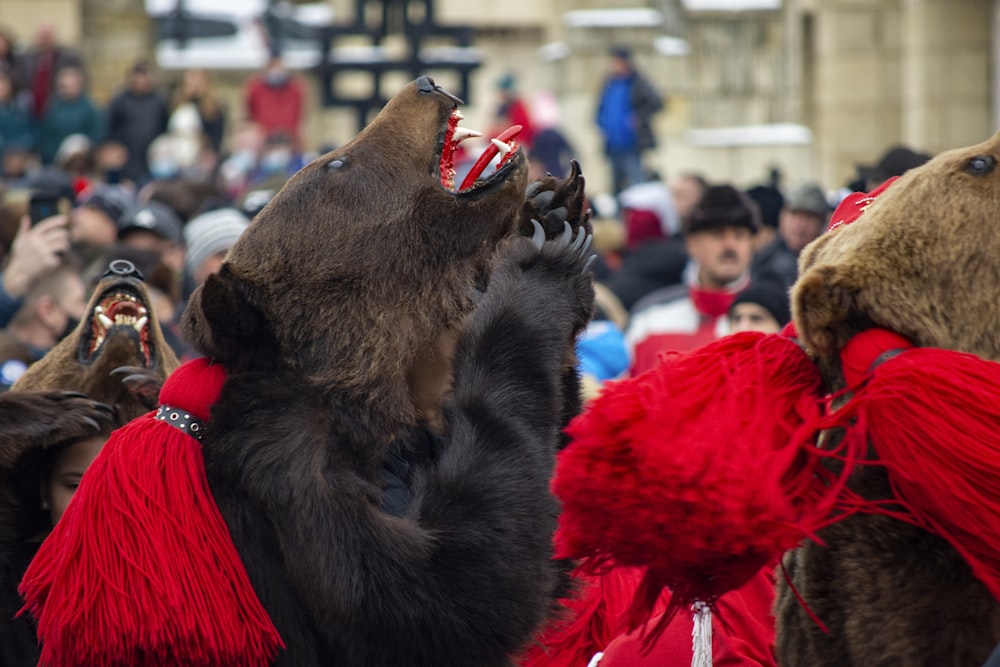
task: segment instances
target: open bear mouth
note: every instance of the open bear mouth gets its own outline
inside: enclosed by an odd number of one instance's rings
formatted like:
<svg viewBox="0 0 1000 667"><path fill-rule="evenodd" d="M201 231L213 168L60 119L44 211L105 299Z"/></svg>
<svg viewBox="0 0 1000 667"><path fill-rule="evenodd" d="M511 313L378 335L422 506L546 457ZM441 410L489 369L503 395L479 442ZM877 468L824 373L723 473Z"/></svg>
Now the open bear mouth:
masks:
<svg viewBox="0 0 1000 667"><path fill-rule="evenodd" d="M464 117L456 106L452 111L440 143L439 176L441 185L450 192L458 194L468 192L485 185L499 175L506 165L510 163L517 154L519 149L516 138L523 128L519 125L511 126L492 139L460 184L456 188L455 156L460 143L468 139L482 136L481 132L458 126ZM483 177L483 173L497 155L502 157L491 175Z"/></svg>
<svg viewBox="0 0 1000 667"><path fill-rule="evenodd" d="M155 361L155 349L151 340L150 323L150 307L138 292L126 284L116 284L107 289L98 300L88 319L89 326L85 328L79 348L79 357L81 362L87 364L93 362L109 339L121 336L127 336L134 342L146 368L151 368Z"/></svg>

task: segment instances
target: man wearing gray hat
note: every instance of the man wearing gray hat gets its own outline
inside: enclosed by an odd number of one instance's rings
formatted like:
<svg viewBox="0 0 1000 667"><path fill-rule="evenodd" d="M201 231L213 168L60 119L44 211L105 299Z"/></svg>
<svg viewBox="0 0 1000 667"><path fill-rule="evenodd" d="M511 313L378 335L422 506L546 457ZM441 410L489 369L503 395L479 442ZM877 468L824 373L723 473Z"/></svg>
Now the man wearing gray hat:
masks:
<svg viewBox="0 0 1000 667"><path fill-rule="evenodd" d="M754 278L773 280L783 284L787 290L795 282L798 272L798 256L801 250L825 230L831 209L823 190L814 183L805 183L790 191L779 214L777 238L773 242L759 250L755 256L751 271Z"/></svg>

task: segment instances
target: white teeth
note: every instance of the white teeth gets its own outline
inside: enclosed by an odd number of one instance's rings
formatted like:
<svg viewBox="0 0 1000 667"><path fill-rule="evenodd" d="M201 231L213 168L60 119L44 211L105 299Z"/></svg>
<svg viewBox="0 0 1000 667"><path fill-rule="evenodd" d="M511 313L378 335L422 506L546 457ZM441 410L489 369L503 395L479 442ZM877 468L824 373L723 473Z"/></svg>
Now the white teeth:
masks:
<svg viewBox="0 0 1000 667"><path fill-rule="evenodd" d="M461 127L457 127L454 132L452 139L453 143L457 144L469 138L482 136L481 132Z"/></svg>
<svg viewBox="0 0 1000 667"><path fill-rule="evenodd" d="M502 157L511 152L512 148L510 145L503 142L495 138L491 139L491 143L499 150L501 157Z"/></svg>
<svg viewBox="0 0 1000 667"><path fill-rule="evenodd" d="M148 317L144 316L138 319L133 325L133 326L137 331L141 331L146 325L148 321Z"/></svg>
<svg viewBox="0 0 1000 667"><path fill-rule="evenodd" d="M106 311L102 305L98 305L95 309L95 313L98 314L102 314Z"/></svg>
<svg viewBox="0 0 1000 667"><path fill-rule="evenodd" d="M102 313L97 313L98 320L102 326L106 329L112 327L114 323L112 320Z"/></svg>
<svg viewBox="0 0 1000 667"><path fill-rule="evenodd" d="M452 111L452 117L457 119L460 120L464 120L464 115L457 108Z"/></svg>

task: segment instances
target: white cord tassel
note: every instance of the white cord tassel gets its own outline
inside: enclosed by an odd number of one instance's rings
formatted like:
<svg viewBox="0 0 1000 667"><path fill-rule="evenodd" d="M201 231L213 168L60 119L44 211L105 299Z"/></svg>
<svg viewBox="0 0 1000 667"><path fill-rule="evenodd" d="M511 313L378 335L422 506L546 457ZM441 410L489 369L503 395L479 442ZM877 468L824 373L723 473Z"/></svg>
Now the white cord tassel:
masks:
<svg viewBox="0 0 1000 667"><path fill-rule="evenodd" d="M712 667L713 663L712 652L712 619L710 607L702 602L696 602L691 606L694 613L692 636L692 646L693 650L692 667Z"/></svg>

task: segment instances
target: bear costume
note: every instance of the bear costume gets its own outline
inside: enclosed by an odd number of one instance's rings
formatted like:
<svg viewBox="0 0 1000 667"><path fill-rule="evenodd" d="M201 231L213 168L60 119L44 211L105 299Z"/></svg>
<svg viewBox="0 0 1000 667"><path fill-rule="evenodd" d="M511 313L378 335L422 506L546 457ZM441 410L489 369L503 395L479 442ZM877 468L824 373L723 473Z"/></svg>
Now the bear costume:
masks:
<svg viewBox="0 0 1000 667"><path fill-rule="evenodd" d="M192 375L187 394L206 378L220 386L202 423L203 476L256 598L280 639L264 626L253 655L215 653L201 664L352 665L498 666L512 664L565 591L564 566L551 558L558 506L548 487L562 428L581 405L573 342L592 314L593 300L588 218L580 173L526 186L527 160L506 132L481 161L480 170L498 150L506 154L492 175L474 174L455 192L452 156L461 133L457 100L424 76L404 88L353 141L305 166L262 210L229 254L221 270L193 294L182 321L186 337L209 361L189 362L169 379L160 396L165 408L175 399L178 377ZM72 526L100 503L101 474L92 470L21 586L40 625L45 664L127 664L139 655L146 664L172 664L178 655L215 652L214 637L198 637L199 628L143 627L148 618L131 619L135 635L103 634L96 624L70 627L51 617L61 578L53 564L62 550L78 547ZM119 432L154 433L149 414L115 434L94 466L125 448ZM95 652L73 655L70 644ZM87 568L76 558L65 567Z"/></svg>
<svg viewBox="0 0 1000 667"><path fill-rule="evenodd" d="M719 599L775 566L776 589L774 657L778 665L982 665L1000 641L1000 498L1000 362L999 235L993 218L1000 185L1000 133L982 144L949 151L873 192L849 196L832 216L830 230L804 249L792 294L793 324L780 334L735 334L690 353L665 355L659 366L641 376L612 384L569 426L570 444L559 454L554 488L564 508L556 538L558 556L582 559L582 574L601 576L607 567L633 566L644 572L627 611L630 628L644 627L646 645L679 613L701 619L707 605L727 625ZM703 633L692 652L703 660L711 637ZM599 614L578 618L574 627L599 627ZM664 587L672 592L666 612L655 606ZM586 614L600 606L586 599L579 606Z"/></svg>
<svg viewBox="0 0 1000 667"><path fill-rule="evenodd" d="M59 451L67 445L96 436L107 437L112 431L149 410L163 381L179 364L164 338L141 273L128 260L114 260L96 286L87 307L87 313L78 326L39 361L31 365L10 391L0 396L0 663L7 665L37 665L38 653L35 632L26 615L13 619L23 603L17 595L17 585L38 545L38 537L51 530L51 514L39 502L42 484Z"/></svg>

